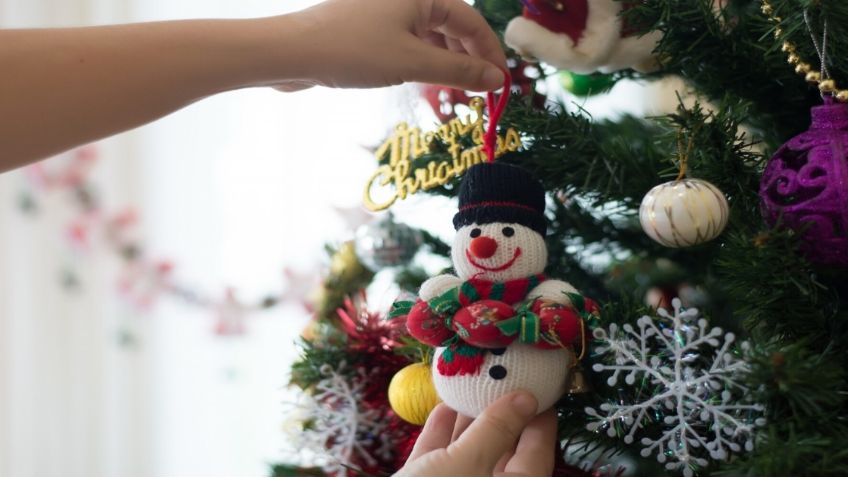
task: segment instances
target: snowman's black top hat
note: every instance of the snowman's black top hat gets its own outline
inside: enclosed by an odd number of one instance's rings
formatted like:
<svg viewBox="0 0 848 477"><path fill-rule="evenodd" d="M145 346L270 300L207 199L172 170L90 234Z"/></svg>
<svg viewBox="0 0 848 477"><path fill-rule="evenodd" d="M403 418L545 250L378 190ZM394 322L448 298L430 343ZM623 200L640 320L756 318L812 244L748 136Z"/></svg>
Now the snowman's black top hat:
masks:
<svg viewBox="0 0 848 477"><path fill-rule="evenodd" d="M459 210L452 220L456 229L471 224L485 224L497 222L516 223L528 227L544 236L547 226L544 214L545 204L545 192L540 182L524 169L510 164L494 162L478 164L468 169L460 187L459 196Z"/></svg>

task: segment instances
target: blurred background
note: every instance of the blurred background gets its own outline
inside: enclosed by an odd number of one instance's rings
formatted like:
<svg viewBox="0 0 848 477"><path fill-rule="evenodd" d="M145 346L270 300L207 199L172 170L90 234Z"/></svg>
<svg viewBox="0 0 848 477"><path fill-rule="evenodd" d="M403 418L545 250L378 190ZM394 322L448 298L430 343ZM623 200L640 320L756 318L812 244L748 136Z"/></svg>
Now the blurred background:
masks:
<svg viewBox="0 0 848 477"><path fill-rule="evenodd" d="M294 344L311 315L301 304L328 263L324 246L352 238L355 228L371 219L360 207L363 185L375 166L371 150L385 138L399 119L427 126L437 120L415 87L349 91L315 89L290 95L264 89L239 91L208 99L153 124L48 161L39 168L0 174L0 477L266 476L270 464L292 454L285 436L288 368L298 354ZM313 0L0 0L0 27L59 27L205 17L245 17L279 14L307 7ZM612 94L578 103L596 116L664 110L650 88L625 81L617 83ZM453 203L428 199L426 211L412 198L393 208L398 219L450 238ZM62 186L63 176L72 182L81 170L95 187L81 191ZM391 301L391 286L378 283L371 294ZM98 205L81 213L79 204Z"/></svg>

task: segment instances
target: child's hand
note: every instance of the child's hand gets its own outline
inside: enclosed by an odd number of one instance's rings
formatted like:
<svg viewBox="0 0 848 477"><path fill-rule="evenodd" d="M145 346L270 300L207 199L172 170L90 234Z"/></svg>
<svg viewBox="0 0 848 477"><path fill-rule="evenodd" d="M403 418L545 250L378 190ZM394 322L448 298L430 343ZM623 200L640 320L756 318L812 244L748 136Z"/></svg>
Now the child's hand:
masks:
<svg viewBox="0 0 848 477"><path fill-rule="evenodd" d="M282 40L288 44L277 45L288 64L284 65L287 77L277 87L283 90L293 90L314 85L338 87L382 87L411 81L435 83L478 91L496 89L502 85L504 78L501 69L506 68L506 60L497 37L479 13L461 0L330 0L309 9L275 19L282 23L281 32L297 32L295 40Z"/></svg>
<svg viewBox="0 0 848 477"><path fill-rule="evenodd" d="M551 409L535 417L537 403L531 394L522 392L508 395L495 402L475 420L459 416L443 404L436 407L431 414L405 466L397 473L395 477L551 477L554 467L554 454L556 447L556 414Z"/></svg>

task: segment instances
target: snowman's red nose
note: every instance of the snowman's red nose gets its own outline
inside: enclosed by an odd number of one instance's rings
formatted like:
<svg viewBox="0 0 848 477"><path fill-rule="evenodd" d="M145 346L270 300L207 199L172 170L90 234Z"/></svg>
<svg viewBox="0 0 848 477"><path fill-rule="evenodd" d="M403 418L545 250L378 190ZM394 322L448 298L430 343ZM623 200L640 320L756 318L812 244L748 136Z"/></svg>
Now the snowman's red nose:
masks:
<svg viewBox="0 0 848 477"><path fill-rule="evenodd" d="M494 239L484 236L480 236L472 240L470 244L470 251L475 257L483 259L490 258L496 253L498 245Z"/></svg>

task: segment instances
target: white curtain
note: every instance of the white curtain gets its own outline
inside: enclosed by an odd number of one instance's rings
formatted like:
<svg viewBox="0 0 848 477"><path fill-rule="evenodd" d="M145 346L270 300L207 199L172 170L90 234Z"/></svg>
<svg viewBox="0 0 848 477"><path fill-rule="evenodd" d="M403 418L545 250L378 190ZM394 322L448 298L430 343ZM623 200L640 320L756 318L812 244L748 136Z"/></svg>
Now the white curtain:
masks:
<svg viewBox="0 0 848 477"><path fill-rule="evenodd" d="M50 195L43 200L36 216L22 214L15 205L26 183L20 170L0 175L0 477L181 477L191 475L260 477L282 455L286 372L297 353L293 343L308 317L294 304L249 317L246 336L225 340L212 335L212 313L172 299L161 299L150 314L139 313L120 302L114 289L121 262L96 248L89 254L71 253L61 235L70 215L66 195ZM288 96L268 90L241 91L206 100L148 126L102 142L94 176L104 206L114 211L128 205L138 205L149 255L174 260L177 279L217 300L231 284L241 299L253 301L284 286L283 266L312 271L319 267L324 243L346 239L351 232L331 206L356 206L373 161L365 148L383 138L394 120L409 111L408 103L385 91L334 91L318 89ZM198 0L0 0L0 27L48 27L207 17L240 17L282 13L314 2ZM80 289L69 293L59 284L63 268L78 270Z"/></svg>
<svg viewBox="0 0 848 477"><path fill-rule="evenodd" d="M116 263L98 255L73 257L61 236L70 217L66 197L51 195L42 200L36 216L26 216L17 210L20 193L28 188L20 171L0 175L0 476L87 476L150 475L147 458L151 428L144 402L149 379L149 354L128 352L118 344L120 333L131 313L112 300ZM0 0L0 27L59 26L119 22L127 20L127 6L123 1L73 0ZM115 158L99 163L95 175L103 193L118 202L131 203L139 199L135 175L136 154L131 135L104 142L100 147L103 157ZM75 269L81 286L77 292L67 292L60 284L62 270L68 267ZM134 332L142 335L145 326L141 325Z"/></svg>

